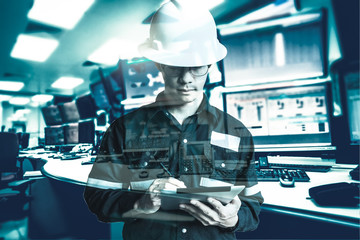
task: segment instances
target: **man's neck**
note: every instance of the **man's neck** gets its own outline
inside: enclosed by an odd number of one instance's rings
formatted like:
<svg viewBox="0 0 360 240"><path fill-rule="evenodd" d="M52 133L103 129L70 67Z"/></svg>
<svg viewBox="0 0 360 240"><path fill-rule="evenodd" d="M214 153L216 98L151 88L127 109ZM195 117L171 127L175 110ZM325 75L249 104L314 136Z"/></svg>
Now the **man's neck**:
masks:
<svg viewBox="0 0 360 240"><path fill-rule="evenodd" d="M173 115L180 124L182 124L185 119L190 116L195 114L199 107L202 101L203 97L203 94L202 96L195 100L195 101L181 105L176 106L168 107L168 111Z"/></svg>

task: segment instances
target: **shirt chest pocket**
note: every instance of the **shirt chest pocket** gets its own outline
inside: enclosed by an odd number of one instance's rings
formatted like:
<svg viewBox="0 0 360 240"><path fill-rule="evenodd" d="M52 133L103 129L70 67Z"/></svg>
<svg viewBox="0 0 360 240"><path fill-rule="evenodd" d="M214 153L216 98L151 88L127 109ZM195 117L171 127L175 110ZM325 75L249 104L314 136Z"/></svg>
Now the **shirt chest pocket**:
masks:
<svg viewBox="0 0 360 240"><path fill-rule="evenodd" d="M179 168L180 174L185 175L196 175L211 174L214 168L212 150L210 143L207 141L192 141L181 145L179 149L180 164Z"/></svg>
<svg viewBox="0 0 360 240"><path fill-rule="evenodd" d="M224 181L231 182L231 183L235 182L238 176L240 168L240 164L239 153L237 152L222 148L221 147L213 146L213 147L214 169L212 177L213 178Z"/></svg>

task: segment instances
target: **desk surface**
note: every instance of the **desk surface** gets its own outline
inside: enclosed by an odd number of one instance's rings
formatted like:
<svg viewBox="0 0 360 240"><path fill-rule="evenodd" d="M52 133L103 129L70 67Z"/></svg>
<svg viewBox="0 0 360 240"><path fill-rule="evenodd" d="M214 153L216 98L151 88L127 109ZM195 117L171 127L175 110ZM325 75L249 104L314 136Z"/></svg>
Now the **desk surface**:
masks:
<svg viewBox="0 0 360 240"><path fill-rule="evenodd" d="M312 187L331 183L342 182L355 182L349 177L349 172L353 166L352 164L348 169L340 169L334 168L328 172L307 172L310 178L310 182L296 182L294 188L287 188L281 187L279 182L258 182L265 200L264 204L264 208L287 213L287 211L300 216L309 213L313 216L318 216L322 214L327 214L324 218L333 217L334 219L347 218L352 222L358 224L360 217L360 208L326 207L318 206L313 200L308 199L309 195L308 190ZM45 154L41 154L41 158L48 162L42 168L43 175L59 180L81 185L86 185L89 172L91 171L92 165L82 165L81 162L87 159L85 158L70 160L62 160L50 158L47 158Z"/></svg>

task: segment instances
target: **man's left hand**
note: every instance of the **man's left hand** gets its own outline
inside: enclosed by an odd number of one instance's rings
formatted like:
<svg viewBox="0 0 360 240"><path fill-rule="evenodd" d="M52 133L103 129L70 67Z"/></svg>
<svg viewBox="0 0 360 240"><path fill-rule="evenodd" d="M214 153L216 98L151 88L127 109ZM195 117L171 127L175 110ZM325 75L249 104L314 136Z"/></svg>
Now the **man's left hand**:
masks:
<svg viewBox="0 0 360 240"><path fill-rule="evenodd" d="M205 227L210 225L215 226L219 226L225 228L234 227L239 219L237 214L241 206L241 201L237 195L231 202L224 206L221 202L213 198L208 198L208 202L213 207L210 207L199 201L195 200L190 201L191 204L181 204L180 209L184 210L201 222Z"/></svg>

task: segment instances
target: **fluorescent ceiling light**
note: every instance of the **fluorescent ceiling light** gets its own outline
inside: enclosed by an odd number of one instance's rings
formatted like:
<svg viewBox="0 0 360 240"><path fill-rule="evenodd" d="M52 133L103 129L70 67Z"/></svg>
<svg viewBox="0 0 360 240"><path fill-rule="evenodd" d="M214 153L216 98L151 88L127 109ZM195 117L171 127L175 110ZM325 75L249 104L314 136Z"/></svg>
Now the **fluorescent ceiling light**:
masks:
<svg viewBox="0 0 360 240"><path fill-rule="evenodd" d="M9 95L0 95L0 102L5 101L7 101L13 97Z"/></svg>
<svg viewBox="0 0 360 240"><path fill-rule="evenodd" d="M35 95L30 99L34 102L44 103L50 101L54 98L54 96L46 94L38 94L36 95Z"/></svg>
<svg viewBox="0 0 360 240"><path fill-rule="evenodd" d="M40 103L38 102L31 102L28 104L32 107L39 107L40 105Z"/></svg>
<svg viewBox="0 0 360 240"><path fill-rule="evenodd" d="M268 18L273 16L280 15L288 13L295 13L296 9L294 4L294 0L288 0L286 1L285 1L280 4L273 3L254 11L230 23L231 24L242 24L253 21L257 21L259 20Z"/></svg>
<svg viewBox="0 0 360 240"><path fill-rule="evenodd" d="M290 26L319 20L321 18L321 14L319 13L309 13L307 14L303 14L286 17L277 19L254 23L235 26L229 25L224 25L219 27L221 35L226 35L254 30L268 27L277 26L285 26L283 27Z"/></svg>
<svg viewBox="0 0 360 240"><path fill-rule="evenodd" d="M11 53L11 57L16 58L35 61L40 62L45 62L48 58L53 52L57 47L59 43L56 39L43 38L22 34L21 33L18 37L13 49Z"/></svg>
<svg viewBox="0 0 360 240"><path fill-rule="evenodd" d="M103 45L92 53L88 58L89 62L90 61L107 65L116 65L120 58L121 59L132 59L132 58L140 56L140 55L137 49L139 44L133 41L127 40L122 40L115 38L109 40Z"/></svg>
<svg viewBox="0 0 360 240"><path fill-rule="evenodd" d="M90 7L94 2L94 0L75 0L77 1L69 0L36 0L31 10L29 11L28 16L30 19L50 25L66 29L72 29L77 24L84 14Z"/></svg>
<svg viewBox="0 0 360 240"><path fill-rule="evenodd" d="M83 83L85 81L81 78L69 77L61 77L52 84L51 87L61 89L73 89Z"/></svg>
<svg viewBox="0 0 360 240"><path fill-rule="evenodd" d="M30 101L30 99L26 97L14 97L10 99L9 102L10 104L15 105L25 105L29 103Z"/></svg>
<svg viewBox="0 0 360 240"><path fill-rule="evenodd" d="M15 115L18 116L22 116L30 113L32 111L29 109L18 109L17 111L16 109Z"/></svg>
<svg viewBox="0 0 360 240"><path fill-rule="evenodd" d="M24 87L24 83L23 82L11 81L0 81L0 90L9 91L19 91Z"/></svg>

